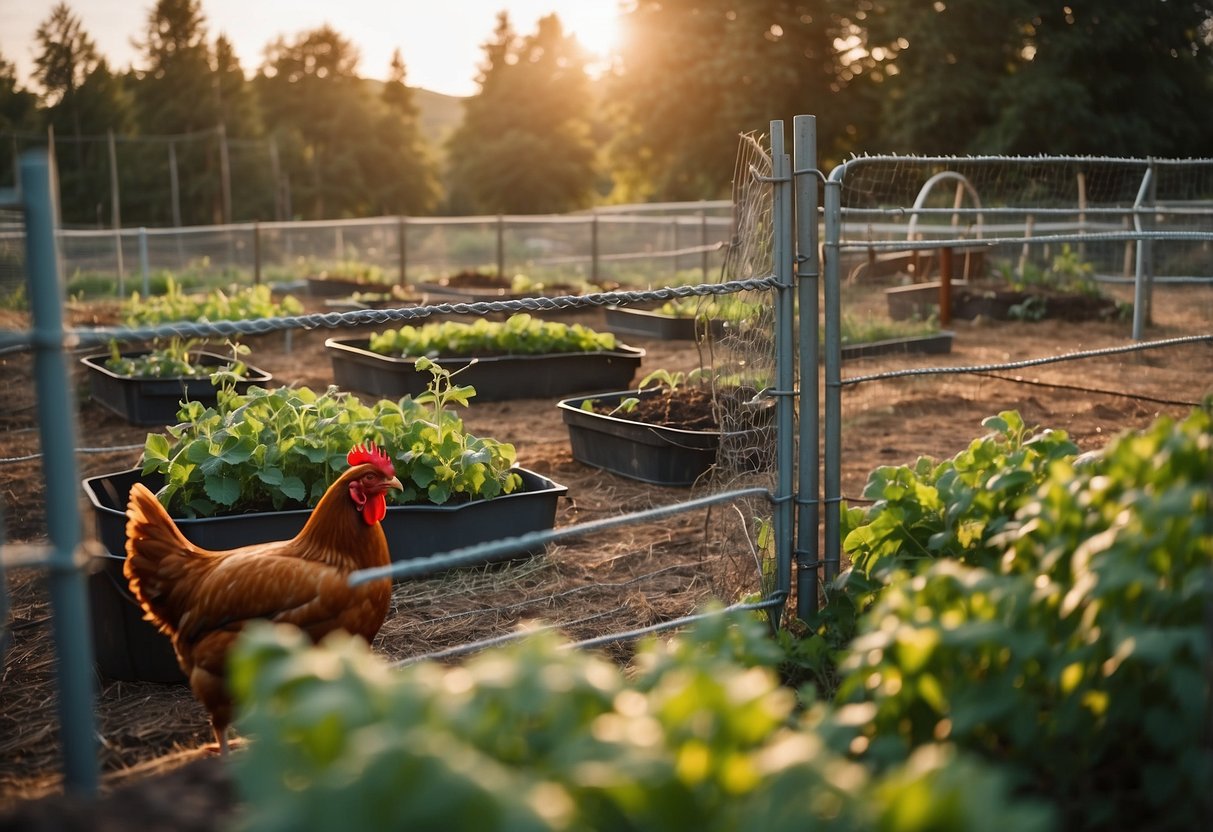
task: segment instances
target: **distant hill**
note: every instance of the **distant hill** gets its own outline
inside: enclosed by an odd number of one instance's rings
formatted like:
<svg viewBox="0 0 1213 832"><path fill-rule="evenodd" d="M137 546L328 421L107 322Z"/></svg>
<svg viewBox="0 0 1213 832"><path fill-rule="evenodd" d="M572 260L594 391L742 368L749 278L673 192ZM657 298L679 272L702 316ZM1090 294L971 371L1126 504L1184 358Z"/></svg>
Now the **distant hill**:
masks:
<svg viewBox="0 0 1213 832"><path fill-rule="evenodd" d="M444 143L447 137L457 128L463 117L463 104L465 98L438 93L418 87L411 87L419 114L419 127L422 137L432 148L439 163L445 159ZM363 83L369 87L373 96L379 97L383 82L373 79L363 79Z"/></svg>
<svg viewBox="0 0 1213 832"><path fill-rule="evenodd" d="M454 131L462 120L464 98L437 93L421 88L412 88L419 113L419 125L421 133L436 151L441 151L443 144L450 133Z"/></svg>

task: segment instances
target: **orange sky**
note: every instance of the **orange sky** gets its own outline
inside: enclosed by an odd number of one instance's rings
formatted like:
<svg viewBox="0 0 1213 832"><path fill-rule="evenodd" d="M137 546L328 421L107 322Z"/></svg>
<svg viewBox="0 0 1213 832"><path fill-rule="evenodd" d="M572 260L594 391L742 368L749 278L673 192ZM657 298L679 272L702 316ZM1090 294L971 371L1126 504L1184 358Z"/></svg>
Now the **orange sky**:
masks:
<svg viewBox="0 0 1213 832"><path fill-rule="evenodd" d="M555 12L588 49L599 51L610 47L618 0L201 0L211 40L222 31L232 42L248 75L261 63L263 47L280 33L289 37L327 22L361 49L360 74L381 79L386 73L392 50L400 47L406 65L408 84L452 95L469 95L476 91L474 80L481 57L481 45L491 37L497 11L507 10L515 29L523 34L531 33L540 17ZM123 70L138 58L130 39L141 36L153 0L68 0L69 5L114 69ZM16 64L21 82L30 85L35 31L56 3L52 0L0 0L0 55Z"/></svg>

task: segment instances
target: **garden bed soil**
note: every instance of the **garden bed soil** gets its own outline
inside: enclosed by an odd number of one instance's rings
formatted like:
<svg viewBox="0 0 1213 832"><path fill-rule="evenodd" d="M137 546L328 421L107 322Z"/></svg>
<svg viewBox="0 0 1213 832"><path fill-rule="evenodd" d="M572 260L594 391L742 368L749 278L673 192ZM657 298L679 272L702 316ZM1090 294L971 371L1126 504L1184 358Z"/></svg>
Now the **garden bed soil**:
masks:
<svg viewBox="0 0 1213 832"><path fill-rule="evenodd" d="M103 796L88 803L62 796L51 607L42 570L8 565L13 635L0 680L0 830L223 829L239 810L224 763L204 750L211 737L202 709L183 686L98 680L96 713ZM373 648L391 660L416 656L508 633L528 618L568 622L563 629L574 640L630 629L690 612L713 596L732 600L747 587L752 554L719 547L706 530L729 513L702 511L570 539L527 561L466 570L397 585L388 619ZM1018 409L1027 423L1065 430L1082 451L1100 448L1121 430L1145 428L1161 415L1181 417L1213 387L1213 344L1204 343L1031 366L1013 371L905 377L843 387L841 492L849 503L858 505L869 473L881 465L912 464L918 456L950 458L983 432L981 420L1004 409ZM463 413L468 430L516 444L519 463L570 487L557 512L557 528L675 502L697 493L631 481L573 461L565 426L553 399L475 403ZM934 357L894 355L847 361L844 376L870 375L905 367L1002 363L1131 344L1128 323L1000 322L981 319L957 324L952 353ZM6 392L0 417L0 494L9 542L45 542L47 525L60 517L46 503L29 354L0 354L0 382ZM81 477L132 467L147 434L87 399L79 404L79 472ZM296 332L289 353L282 338L257 343L249 359L278 379L322 389L333 380L322 343L333 331ZM1171 287L1156 294L1149 340L1213 332L1213 290L1207 287ZM693 370L701 361L694 343L650 341L644 369ZM78 324L106 322L104 311L77 307L71 315ZM23 328L24 318L0 311L0 328ZM607 654L625 662L631 649L620 645ZM869 304L885 304L877 291Z"/></svg>
<svg viewBox="0 0 1213 832"><path fill-rule="evenodd" d="M636 397L636 405L622 414L615 412L616 407L594 402L592 406L594 412L604 415L615 415L628 420L686 430L718 430L714 413L711 390L696 388L681 388L671 393Z"/></svg>

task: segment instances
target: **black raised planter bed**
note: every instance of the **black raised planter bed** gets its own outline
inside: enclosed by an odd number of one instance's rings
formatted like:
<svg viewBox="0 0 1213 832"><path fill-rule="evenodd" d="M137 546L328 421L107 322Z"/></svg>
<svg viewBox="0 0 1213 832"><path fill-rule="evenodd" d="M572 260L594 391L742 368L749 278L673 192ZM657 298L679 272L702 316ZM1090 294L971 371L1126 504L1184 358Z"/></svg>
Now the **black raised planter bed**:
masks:
<svg viewBox="0 0 1213 832"><path fill-rule="evenodd" d="M514 292L512 280L491 275L464 273L450 278L417 284L417 290L425 293L428 304L453 303L480 303L497 301L520 300L525 298L550 297L587 294L590 290L569 284L550 284L529 291ZM599 306L570 306L564 308L526 310L533 314L548 317L580 317L598 313Z"/></svg>
<svg viewBox="0 0 1213 832"><path fill-rule="evenodd" d="M309 276L306 281L308 295L312 297L330 298L335 297L347 297L356 293L384 293L391 290L391 284L380 282L342 278L337 278Z"/></svg>
<svg viewBox="0 0 1213 832"><path fill-rule="evenodd" d="M675 316L652 310L612 306L604 309L606 328L618 335L633 337L642 337L663 340L698 340L703 333L703 323L692 317ZM726 327L721 320L713 319L708 322L710 334L718 338L724 334Z"/></svg>
<svg viewBox="0 0 1213 832"><path fill-rule="evenodd" d="M583 404L589 401L612 408L626 398L665 395L664 390L628 390L563 399L558 404L563 422L567 425L573 457L576 461L646 483L669 486L690 486L699 481L714 466L724 435L720 430L690 430L651 424L629 419L624 415L608 415L582 409ZM772 445L773 428L769 425L728 434L733 445L759 448ZM749 458L750 463L758 464L761 454L756 453Z"/></svg>
<svg viewBox="0 0 1213 832"><path fill-rule="evenodd" d="M197 401L206 406L213 406L217 399L217 393L208 376L167 378L145 378L120 375L105 367L105 361L111 356L107 353L82 357L81 362L88 370L90 395L95 401L135 425L146 426L174 424L177 420L177 413L183 400ZM246 377L234 383L237 392L244 392L251 385L263 386L272 380L272 374L248 365ZM230 363L230 358L212 353L203 352L192 355L197 364L219 368ZM123 357L135 357L145 352L136 351L123 353Z"/></svg>
<svg viewBox="0 0 1213 832"><path fill-rule="evenodd" d="M946 331L918 336L908 336L877 341L843 345L841 349L841 358L845 360L892 354L910 353L921 354L950 354L954 335L953 331Z"/></svg>
<svg viewBox="0 0 1213 832"><path fill-rule="evenodd" d="M1076 292L1064 292L1042 286L1023 290L1010 289L1004 286L953 280L950 289L951 316L956 319L971 320L979 316L997 320L1008 320L1018 317L1031 319L1037 317L1077 322L1114 319L1118 311L1115 299ZM940 282L934 281L885 289L890 319L898 320L927 317L939 314Z"/></svg>
<svg viewBox="0 0 1213 832"><path fill-rule="evenodd" d="M495 401L524 398L547 398L579 392L619 389L630 383L644 356L644 350L620 344L614 351L480 357L458 376L458 383L476 387L475 401ZM335 382L340 387L392 398L423 393L431 379L430 374L416 371L414 358L385 356L368 350L369 338L332 338L324 342L332 363ZM468 365L474 359L465 356L434 358L436 364L453 372Z"/></svg>
<svg viewBox="0 0 1213 832"><path fill-rule="evenodd" d="M125 510L130 488L138 480L156 491L163 483L158 475L141 476L135 469L84 479L83 488L92 506L99 540L108 554L98 556L98 568L90 575L89 589L94 647L98 668L107 678L161 682L184 681L168 639L142 618L142 612L128 588L122 571L125 555ZM523 479L523 490L491 499L444 505L390 505L383 523L393 561L403 561L499 539L553 528L558 500L568 488L522 467L514 469ZM302 528L312 510L304 509L196 519L176 519L178 527L188 540L204 548L219 550L294 537Z"/></svg>

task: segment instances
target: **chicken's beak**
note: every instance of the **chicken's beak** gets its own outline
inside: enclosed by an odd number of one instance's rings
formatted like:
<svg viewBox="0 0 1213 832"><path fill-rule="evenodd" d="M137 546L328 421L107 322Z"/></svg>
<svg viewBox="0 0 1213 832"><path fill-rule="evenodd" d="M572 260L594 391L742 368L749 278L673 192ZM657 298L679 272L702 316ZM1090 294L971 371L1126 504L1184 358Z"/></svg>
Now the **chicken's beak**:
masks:
<svg viewBox="0 0 1213 832"><path fill-rule="evenodd" d="M393 477L384 483L384 488L385 492L389 488L394 488L402 491L403 487L398 478L393 476Z"/></svg>

